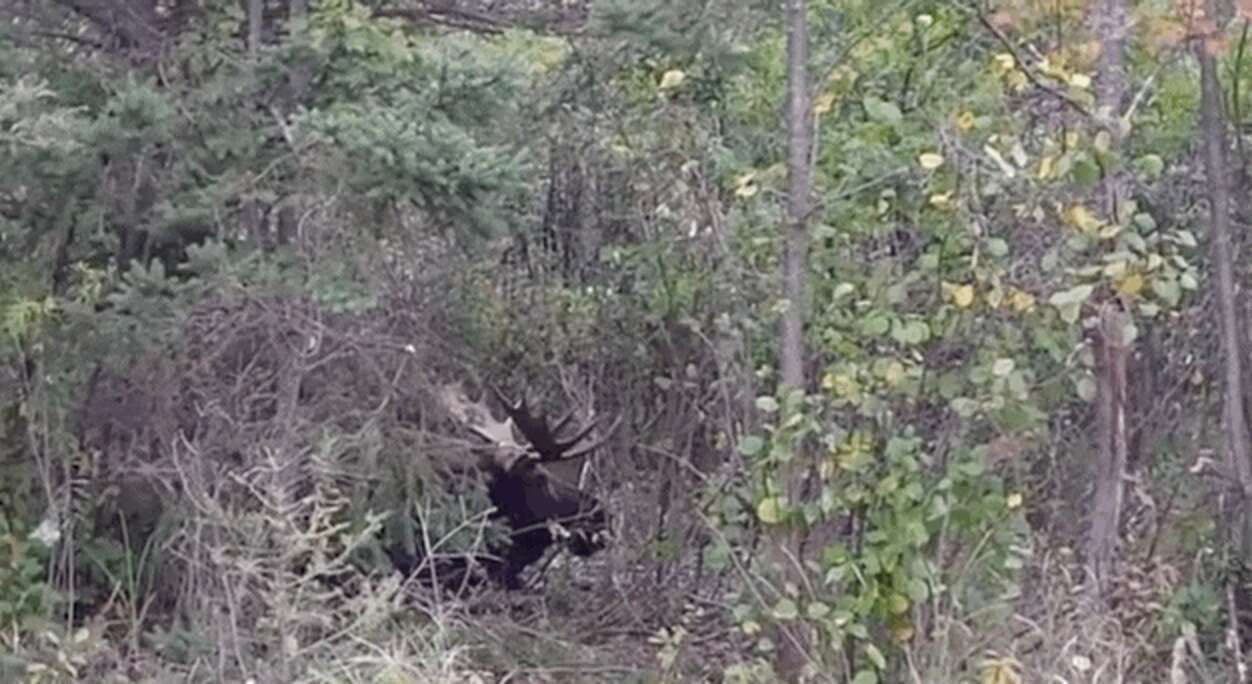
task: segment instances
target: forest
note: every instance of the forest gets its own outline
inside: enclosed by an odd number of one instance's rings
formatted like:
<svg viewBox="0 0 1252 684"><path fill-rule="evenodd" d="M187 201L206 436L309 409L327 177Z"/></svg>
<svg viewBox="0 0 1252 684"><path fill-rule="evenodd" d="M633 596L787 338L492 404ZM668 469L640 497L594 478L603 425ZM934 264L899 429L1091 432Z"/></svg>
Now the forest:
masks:
<svg viewBox="0 0 1252 684"><path fill-rule="evenodd" d="M1252 271L1252 0L0 0L0 682L456 683L651 683L1062 684L1252 682Z"/></svg>

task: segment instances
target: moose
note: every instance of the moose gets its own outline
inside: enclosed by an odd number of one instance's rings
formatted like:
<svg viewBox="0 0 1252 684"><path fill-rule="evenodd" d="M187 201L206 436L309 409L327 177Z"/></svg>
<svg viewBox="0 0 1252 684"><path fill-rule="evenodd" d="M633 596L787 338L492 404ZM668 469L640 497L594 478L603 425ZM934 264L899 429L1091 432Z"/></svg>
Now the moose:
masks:
<svg viewBox="0 0 1252 684"><path fill-rule="evenodd" d="M599 424L599 420L572 431L573 409L554 424L532 411L524 397L512 403L494 385L490 388L508 417L501 421L494 418L484 399L472 403L458 384L443 387L439 398L447 412L481 443L476 448L478 469L484 476L488 498L494 508L493 517L508 526L507 545L490 545L488 558L482 560L489 578L511 591L522 588L522 570L537 561L559 538L574 555L585 558L606 547L610 522L599 499L554 475L545 465L585 457L605 443L621 420L613 422L600 439L584 444ZM392 562L407 575L416 566L416 559L392 554Z"/></svg>

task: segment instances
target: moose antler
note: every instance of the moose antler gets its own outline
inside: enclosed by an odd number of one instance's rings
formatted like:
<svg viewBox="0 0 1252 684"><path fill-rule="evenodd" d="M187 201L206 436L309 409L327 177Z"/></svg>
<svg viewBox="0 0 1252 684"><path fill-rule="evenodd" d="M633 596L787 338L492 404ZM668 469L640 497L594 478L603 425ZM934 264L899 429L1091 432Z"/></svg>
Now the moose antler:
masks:
<svg viewBox="0 0 1252 684"><path fill-rule="evenodd" d="M492 385L491 389L508 413L512 424L533 447L538 454L541 461L548 462L569 460L583 456L602 446L609 438L620 422L620 417L606 430L602 438L582 447L574 449L577 444L591 434L601 421L597 419L579 430L574 436L567 439L561 439L557 436L573 418L575 411L571 410L553 426L549 425L545 417L533 415L528 408L525 394L515 403L510 401L496 386Z"/></svg>
<svg viewBox="0 0 1252 684"><path fill-rule="evenodd" d="M513 433L513 420L509 418L503 421L496 421L483 401L471 402L458 382L444 386L441 395L442 402L451 415L480 437L495 446L516 450L525 450L524 446L518 443Z"/></svg>

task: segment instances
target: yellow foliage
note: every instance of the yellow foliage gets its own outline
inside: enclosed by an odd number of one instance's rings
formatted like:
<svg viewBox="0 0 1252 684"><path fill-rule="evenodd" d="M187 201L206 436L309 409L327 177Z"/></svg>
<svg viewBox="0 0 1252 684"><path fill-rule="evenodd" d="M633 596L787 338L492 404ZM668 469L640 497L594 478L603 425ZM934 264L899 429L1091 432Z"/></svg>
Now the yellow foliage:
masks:
<svg viewBox="0 0 1252 684"><path fill-rule="evenodd" d="M814 113L819 116L831 112L836 99L834 93L824 93L816 98L814 105Z"/></svg>
<svg viewBox="0 0 1252 684"><path fill-rule="evenodd" d="M745 198L749 198L753 196L757 193L758 188L755 182L756 172L751 172L739 176L735 181L735 188L734 192L737 197Z"/></svg>
<svg viewBox="0 0 1252 684"><path fill-rule="evenodd" d="M1027 313L1034 309L1036 303L1034 296L1029 293L1014 288L1006 300L1007 305L1015 311L1019 313Z"/></svg>
<svg viewBox="0 0 1252 684"><path fill-rule="evenodd" d="M956 285L948 283L944 283L943 288L949 300L956 306L963 309L968 308L973 304L975 296L975 289L971 284Z"/></svg>
<svg viewBox="0 0 1252 684"><path fill-rule="evenodd" d="M1139 272L1131 271L1126 273L1114 281L1114 288L1121 294L1132 297L1137 296L1141 293L1144 287L1145 282L1143 277Z"/></svg>
<svg viewBox="0 0 1252 684"><path fill-rule="evenodd" d="M1042 158L1040 162L1039 169L1037 173L1037 178L1044 180L1051 178L1054 173L1055 156L1051 155L1047 155Z"/></svg>
<svg viewBox="0 0 1252 684"><path fill-rule="evenodd" d="M1095 233L1104 225L1102 221L1083 205L1075 205L1065 212L1065 221L1084 233Z"/></svg>
<svg viewBox="0 0 1252 684"><path fill-rule="evenodd" d="M662 90L669 90L677 87L685 81L686 75L683 71L675 69L664 72L659 87Z"/></svg>
<svg viewBox="0 0 1252 684"><path fill-rule="evenodd" d="M1022 680L1017 671L1018 662L1011 658L986 659L982 664L980 680L981 684L1021 684Z"/></svg>

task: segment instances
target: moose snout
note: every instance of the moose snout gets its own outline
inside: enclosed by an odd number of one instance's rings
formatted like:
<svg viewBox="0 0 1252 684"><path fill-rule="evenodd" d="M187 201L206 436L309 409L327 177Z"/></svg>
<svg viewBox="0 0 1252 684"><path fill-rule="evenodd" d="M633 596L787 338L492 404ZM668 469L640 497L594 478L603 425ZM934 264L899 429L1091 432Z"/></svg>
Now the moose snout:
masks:
<svg viewBox="0 0 1252 684"><path fill-rule="evenodd" d="M572 534L568 540L567 545L571 553L579 557L588 557L608 546L608 535L604 530L592 532L580 531Z"/></svg>
<svg viewBox="0 0 1252 684"><path fill-rule="evenodd" d="M601 550L606 549L611 540L610 528L608 518L601 509L592 515L587 524L580 528L572 529L566 541L567 547L572 554L579 557L588 557Z"/></svg>

